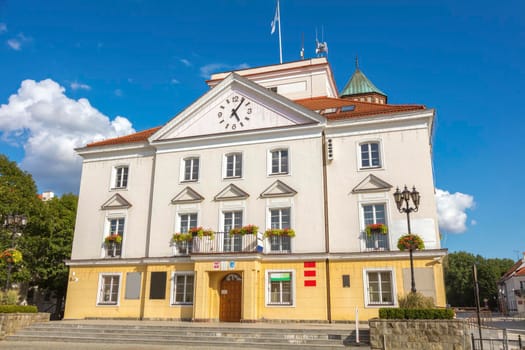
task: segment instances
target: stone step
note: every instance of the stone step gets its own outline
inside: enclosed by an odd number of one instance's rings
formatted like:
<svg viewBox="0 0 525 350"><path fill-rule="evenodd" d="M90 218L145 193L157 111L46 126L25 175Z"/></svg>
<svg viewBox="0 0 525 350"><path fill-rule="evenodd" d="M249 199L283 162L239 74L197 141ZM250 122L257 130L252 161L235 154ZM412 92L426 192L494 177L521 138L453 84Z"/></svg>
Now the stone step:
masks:
<svg viewBox="0 0 525 350"><path fill-rule="evenodd" d="M283 324L259 326L258 325L238 326L228 324L212 325L190 324L186 325L144 324L140 322L130 324L114 322L110 323L98 322L84 323L80 321L78 323L72 322L54 322L35 324L6 338L7 341L99 343L128 344L198 346L218 346L267 349L353 349L355 345L355 330L339 327L319 329L312 326L297 328L301 326L287 327ZM361 345L369 345L369 334L367 330L360 332Z"/></svg>

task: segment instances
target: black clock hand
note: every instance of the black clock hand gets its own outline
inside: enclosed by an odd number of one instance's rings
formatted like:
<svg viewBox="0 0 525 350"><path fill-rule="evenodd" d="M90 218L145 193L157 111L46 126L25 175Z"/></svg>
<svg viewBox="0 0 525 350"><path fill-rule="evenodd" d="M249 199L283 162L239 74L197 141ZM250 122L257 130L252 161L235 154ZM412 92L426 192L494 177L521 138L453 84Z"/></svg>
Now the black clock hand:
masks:
<svg viewBox="0 0 525 350"><path fill-rule="evenodd" d="M243 103L245 99L246 98L242 97L240 102L236 108L232 109L232 113L231 117L232 116L235 114L238 120L238 118L237 113L236 113L239 108L240 108Z"/></svg>

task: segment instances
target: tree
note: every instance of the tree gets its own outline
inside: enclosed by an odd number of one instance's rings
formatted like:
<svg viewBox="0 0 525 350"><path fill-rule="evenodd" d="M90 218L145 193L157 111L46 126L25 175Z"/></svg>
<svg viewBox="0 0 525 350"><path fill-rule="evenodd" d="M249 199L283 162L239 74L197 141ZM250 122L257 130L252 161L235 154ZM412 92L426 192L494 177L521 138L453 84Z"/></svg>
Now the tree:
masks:
<svg viewBox="0 0 525 350"><path fill-rule="evenodd" d="M31 219L36 213L40 211L42 204L38 199L36 186L31 175L19 169L16 163L11 161L4 155L0 154L0 223L1 227L0 236L0 247L1 251L17 245L19 232L22 238L31 225ZM13 269L10 281L15 282L25 282L29 280L31 275L24 259ZM7 216L13 214L24 215L28 220L28 225L25 227L18 227L15 232L10 228L5 227L4 221ZM7 268L0 267L0 281L6 281ZM23 250L23 259L27 256Z"/></svg>
<svg viewBox="0 0 525 350"><path fill-rule="evenodd" d="M475 256L470 253L460 251L460 252L448 254L444 262L444 267L447 302L453 306L475 306L474 284L472 268L475 263L477 266L481 306L483 306L483 300L487 299L491 308L497 306L497 282L502 275L515 263L509 259L486 259L479 255Z"/></svg>
<svg viewBox="0 0 525 350"><path fill-rule="evenodd" d="M38 286L38 290L44 290L55 293L57 301L54 318L58 318L62 306L62 302L66 292L68 276L68 269L64 261L70 258L72 244L78 197L72 194L66 194L59 198L54 198L44 203L38 216L33 218L32 230L25 235L22 244L28 255L26 259L31 275L30 286Z"/></svg>

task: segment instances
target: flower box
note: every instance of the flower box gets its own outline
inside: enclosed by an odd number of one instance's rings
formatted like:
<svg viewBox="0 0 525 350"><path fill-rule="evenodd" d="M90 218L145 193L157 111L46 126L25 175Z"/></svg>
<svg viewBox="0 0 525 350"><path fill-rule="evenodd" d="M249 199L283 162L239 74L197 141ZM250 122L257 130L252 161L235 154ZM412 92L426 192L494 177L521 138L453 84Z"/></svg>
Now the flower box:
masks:
<svg viewBox="0 0 525 350"><path fill-rule="evenodd" d="M377 224L370 224L366 226L365 231L367 235L367 236L371 236L373 234L387 234L388 232L388 228L385 224L379 223L375 223Z"/></svg>
<svg viewBox="0 0 525 350"><path fill-rule="evenodd" d="M205 229L202 227L195 227L189 229L188 232L190 234L194 237L196 236L200 238L205 237L209 237L210 239L214 239L215 233L213 230L209 229Z"/></svg>
<svg viewBox="0 0 525 350"><path fill-rule="evenodd" d="M289 228L286 228L282 229L267 229L264 234L264 237L269 238L267 237L278 236L284 236L295 237L295 232L293 229Z"/></svg>
<svg viewBox="0 0 525 350"><path fill-rule="evenodd" d="M240 235L253 234L257 234L259 229L257 226L253 225L248 225L238 228L232 228L229 232L230 235Z"/></svg>
<svg viewBox="0 0 525 350"><path fill-rule="evenodd" d="M122 236L117 234L113 234L106 236L104 240L105 243L108 244L116 243L119 244L122 242Z"/></svg>
<svg viewBox="0 0 525 350"><path fill-rule="evenodd" d="M0 254L0 259L9 264L14 264L18 263L22 261L22 253L18 250L14 248L9 248L5 250Z"/></svg>
<svg viewBox="0 0 525 350"><path fill-rule="evenodd" d="M176 242L174 243L181 242L187 242L192 240L193 239L193 235L189 233L174 233L172 237L172 242Z"/></svg>

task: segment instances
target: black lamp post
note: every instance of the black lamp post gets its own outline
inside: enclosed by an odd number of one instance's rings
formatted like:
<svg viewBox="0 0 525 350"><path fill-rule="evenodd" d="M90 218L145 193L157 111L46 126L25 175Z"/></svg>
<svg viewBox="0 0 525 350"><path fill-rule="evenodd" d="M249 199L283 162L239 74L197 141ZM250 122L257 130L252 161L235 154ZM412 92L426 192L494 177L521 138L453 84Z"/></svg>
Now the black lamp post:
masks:
<svg viewBox="0 0 525 350"><path fill-rule="evenodd" d="M407 217L408 234L411 234L410 215L411 212L417 212L419 207L420 199L420 195L414 186L412 191L409 191L406 184L402 192L397 188L394 194L394 198L398 209L400 213L406 213ZM414 275L413 258L413 253L414 247L411 246L409 250L410 257L411 279L411 292L415 293L416 291ZM415 206L410 208L410 198ZM405 203L405 206L402 204Z"/></svg>
<svg viewBox="0 0 525 350"><path fill-rule="evenodd" d="M11 229L11 247L14 249L16 246L16 242L17 230L19 227L23 227L27 224L27 220L25 216L16 214L10 214L5 217L4 222L4 227L7 229ZM8 261L7 270L7 274L5 288L6 292L9 289L11 273L13 265L12 259Z"/></svg>

